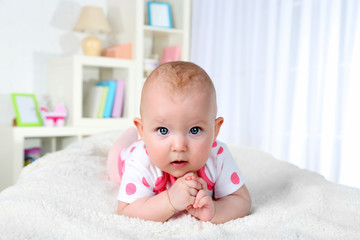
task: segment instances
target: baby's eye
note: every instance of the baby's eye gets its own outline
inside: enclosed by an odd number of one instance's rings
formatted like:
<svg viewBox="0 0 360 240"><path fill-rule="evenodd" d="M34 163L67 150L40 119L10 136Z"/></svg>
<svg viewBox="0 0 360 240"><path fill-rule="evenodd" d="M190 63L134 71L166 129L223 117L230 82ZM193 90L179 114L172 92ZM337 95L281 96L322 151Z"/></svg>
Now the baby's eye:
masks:
<svg viewBox="0 0 360 240"><path fill-rule="evenodd" d="M199 127L193 127L190 129L190 133L195 135L200 133L201 132L201 128Z"/></svg>
<svg viewBox="0 0 360 240"><path fill-rule="evenodd" d="M160 133L162 135L166 135L168 133L168 129L164 127L160 127L159 129L158 127L158 131L157 129L158 133Z"/></svg>

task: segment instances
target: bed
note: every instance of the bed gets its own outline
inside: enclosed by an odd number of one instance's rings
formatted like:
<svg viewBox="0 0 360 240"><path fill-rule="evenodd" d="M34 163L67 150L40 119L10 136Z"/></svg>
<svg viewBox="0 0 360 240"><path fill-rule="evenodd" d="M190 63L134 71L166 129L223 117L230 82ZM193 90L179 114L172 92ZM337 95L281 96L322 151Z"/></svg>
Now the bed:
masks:
<svg viewBox="0 0 360 240"><path fill-rule="evenodd" d="M249 216L218 225L200 221L186 214L180 214L163 223L152 222L116 215L118 186L107 179L105 169L107 151L120 134L119 132L106 132L91 137L71 145L64 150L46 155L23 169L17 184L0 192L0 239L360 239L360 190L328 182L321 176L310 171L300 169L286 162L278 160L263 152L250 148L234 146L230 148L247 181L247 186L253 199L253 205Z"/></svg>

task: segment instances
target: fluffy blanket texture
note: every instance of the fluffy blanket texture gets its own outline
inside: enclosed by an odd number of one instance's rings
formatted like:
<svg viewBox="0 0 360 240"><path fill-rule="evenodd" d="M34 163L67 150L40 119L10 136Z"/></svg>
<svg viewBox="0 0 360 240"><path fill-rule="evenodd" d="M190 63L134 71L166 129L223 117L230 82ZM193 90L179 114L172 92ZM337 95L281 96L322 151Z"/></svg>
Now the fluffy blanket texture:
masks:
<svg viewBox="0 0 360 240"><path fill-rule="evenodd" d="M107 151L120 133L103 133L71 145L67 149L47 155L30 165L24 168L17 184L0 192L0 239L360 239L360 190L331 183L315 173L300 169L286 162L280 161L262 152L250 148L232 147L231 150L247 180L246 184L252 197L253 205L249 216L219 225L203 222L184 214L177 216L164 223L160 223L125 217L116 214L118 186L107 179L105 169Z"/></svg>

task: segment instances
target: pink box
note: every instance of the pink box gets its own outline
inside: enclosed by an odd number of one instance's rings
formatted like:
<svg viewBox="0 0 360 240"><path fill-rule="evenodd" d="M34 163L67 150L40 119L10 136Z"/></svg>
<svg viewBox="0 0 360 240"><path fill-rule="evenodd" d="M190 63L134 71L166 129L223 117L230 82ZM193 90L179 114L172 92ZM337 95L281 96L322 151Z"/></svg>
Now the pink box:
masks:
<svg viewBox="0 0 360 240"><path fill-rule="evenodd" d="M171 47L167 47L163 48L162 57L160 61L160 64L167 62L176 61L180 60L181 51L181 47L179 46L169 46Z"/></svg>
<svg viewBox="0 0 360 240"><path fill-rule="evenodd" d="M102 56L107 57L120 58L127 59L131 59L132 57L132 44L130 43L126 43L128 44L121 44L108 47L104 49L103 50L101 54Z"/></svg>

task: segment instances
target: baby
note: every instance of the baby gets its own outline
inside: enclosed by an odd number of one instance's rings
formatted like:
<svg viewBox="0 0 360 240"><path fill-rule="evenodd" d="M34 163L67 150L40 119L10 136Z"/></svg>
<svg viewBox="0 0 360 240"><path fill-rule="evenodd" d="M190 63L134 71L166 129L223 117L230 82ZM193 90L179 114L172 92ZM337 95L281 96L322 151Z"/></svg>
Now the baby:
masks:
<svg viewBox="0 0 360 240"><path fill-rule="evenodd" d="M111 179L121 184L118 197L118 214L148 220L164 222L180 211L186 211L193 216L204 221L210 221L217 224L248 215L251 207L251 199L248 191L244 183L244 179L226 145L216 139L223 121L222 117L216 118L217 108L215 88L210 78L203 69L193 63L180 61L165 63L156 68L147 79L142 89L140 112L141 118L135 118L134 123L141 139L137 141L137 134L135 129L127 130L114 145L109 154L108 165L108 173Z"/></svg>

